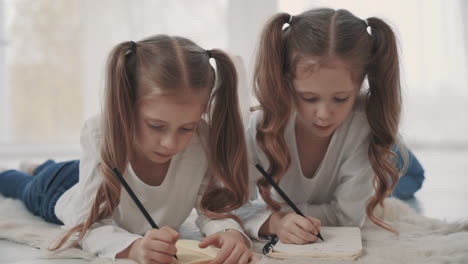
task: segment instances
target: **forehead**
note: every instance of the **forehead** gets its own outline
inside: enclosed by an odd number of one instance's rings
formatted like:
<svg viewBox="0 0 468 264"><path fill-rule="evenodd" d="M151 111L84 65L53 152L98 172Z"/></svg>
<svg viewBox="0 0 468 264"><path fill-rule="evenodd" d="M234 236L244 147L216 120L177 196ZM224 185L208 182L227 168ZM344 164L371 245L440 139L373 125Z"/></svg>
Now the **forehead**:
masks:
<svg viewBox="0 0 468 264"><path fill-rule="evenodd" d="M350 92L357 89L357 85L353 82L351 73L349 69L341 65L310 65L306 66L298 67L293 81L295 90L298 92L305 93L307 92L320 94L327 93L331 93Z"/></svg>
<svg viewBox="0 0 468 264"><path fill-rule="evenodd" d="M153 95L143 98L138 105L138 113L145 119L158 120L174 124L187 124L199 121L205 109L208 100L204 94L198 94L170 95Z"/></svg>

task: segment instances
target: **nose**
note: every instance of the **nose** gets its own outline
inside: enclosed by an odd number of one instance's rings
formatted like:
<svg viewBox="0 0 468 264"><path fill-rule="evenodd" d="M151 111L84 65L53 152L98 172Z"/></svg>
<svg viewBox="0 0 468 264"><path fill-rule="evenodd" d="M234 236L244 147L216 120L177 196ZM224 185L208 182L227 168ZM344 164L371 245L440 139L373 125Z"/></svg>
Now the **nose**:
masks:
<svg viewBox="0 0 468 264"><path fill-rule="evenodd" d="M320 120L324 121L329 120L332 114L332 112L331 108L328 104L324 103L317 105L316 113L316 117Z"/></svg>
<svg viewBox="0 0 468 264"><path fill-rule="evenodd" d="M168 133L164 135L161 140L160 145L168 151L168 152L173 153L177 148L177 138L175 134L171 133Z"/></svg>

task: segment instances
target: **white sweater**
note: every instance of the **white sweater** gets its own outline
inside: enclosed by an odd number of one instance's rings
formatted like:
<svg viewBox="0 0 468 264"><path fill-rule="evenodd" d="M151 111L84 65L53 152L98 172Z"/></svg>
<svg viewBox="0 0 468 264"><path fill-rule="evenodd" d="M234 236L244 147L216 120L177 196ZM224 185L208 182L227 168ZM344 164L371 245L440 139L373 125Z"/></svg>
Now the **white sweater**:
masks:
<svg viewBox="0 0 468 264"><path fill-rule="evenodd" d="M297 112L292 115L285 130L285 139L291 155L291 164L279 183L280 187L305 215L311 216L320 219L323 226L362 226L366 217L365 208L368 200L373 194L373 180L374 174L368 158L368 150L370 135L370 128L364 111L357 106L350 115L334 133L331 140L326 153L313 178L309 179L304 176L301 169L295 134L295 123ZM257 111L252 114L247 130L247 142L251 162L250 167L251 183L255 183L259 178L263 177L254 166L259 162L266 171L269 167L269 162L265 155L256 143L256 126L261 117L262 111ZM258 232L261 225L267 218L272 213L263 206L263 210L257 209L255 215L241 217L247 226L251 226L256 221L263 221L255 225L259 228L253 230L246 230L249 236L258 238ZM272 189L273 198L278 201L283 202L278 194ZM282 211L293 211L286 203L282 208ZM239 214L245 215L243 208Z"/></svg>
<svg viewBox="0 0 468 264"><path fill-rule="evenodd" d="M135 174L130 163L123 176L156 223L161 227L166 225L176 229L182 224L194 208L198 207L198 202L207 186L209 181L208 172L208 163L204 146L207 136L208 128L206 123L201 123L189 144L185 149L173 157L165 179L160 186L150 186L141 181ZM55 207L56 216L64 223L64 228L70 228L82 222L88 215L95 198L98 187L102 181L102 173L98 167L100 160L100 146L102 139L102 134L99 117L94 117L86 122L81 132L82 155L80 161L80 169L79 182L60 197ZM83 250L92 253L101 257L114 258L116 254L126 248L137 239L142 237L151 227L123 187L120 202L111 217L94 225L92 230L86 235L81 244ZM203 234L209 235L228 228L236 229L242 232L241 226L233 219L212 220L199 214L198 225Z"/></svg>

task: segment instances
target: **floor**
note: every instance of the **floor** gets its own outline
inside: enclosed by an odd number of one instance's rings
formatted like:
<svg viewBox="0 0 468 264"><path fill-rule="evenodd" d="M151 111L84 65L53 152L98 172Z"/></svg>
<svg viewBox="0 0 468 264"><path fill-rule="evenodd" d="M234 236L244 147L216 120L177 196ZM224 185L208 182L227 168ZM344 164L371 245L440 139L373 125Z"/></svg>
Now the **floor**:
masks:
<svg viewBox="0 0 468 264"><path fill-rule="evenodd" d="M422 164L426 172L426 179L422 189L414 197L406 202L422 214L429 217L444 219L451 222L468 219L468 193L466 189L468 185L468 150L412 149L415 154ZM72 264L88 263L82 260L65 260L37 259L42 255L41 251L34 248L0 240L0 263L29 264L51 264L55 263ZM18 165L18 161L0 162L0 167L9 167Z"/></svg>
<svg viewBox="0 0 468 264"><path fill-rule="evenodd" d="M434 150L414 149L415 154L422 164L425 169L426 175L426 179L421 190L415 194L415 198L408 200L408 204L425 216L453 221L468 219L468 193L466 189L468 186L468 150L458 150L454 151L446 150Z"/></svg>

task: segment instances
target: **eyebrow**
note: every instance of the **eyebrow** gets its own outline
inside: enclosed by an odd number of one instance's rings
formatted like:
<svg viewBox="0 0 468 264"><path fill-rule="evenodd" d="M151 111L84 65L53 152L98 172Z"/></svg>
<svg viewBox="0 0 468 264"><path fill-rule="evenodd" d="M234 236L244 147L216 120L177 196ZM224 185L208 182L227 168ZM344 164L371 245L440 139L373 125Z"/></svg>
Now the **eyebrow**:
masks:
<svg viewBox="0 0 468 264"><path fill-rule="evenodd" d="M313 92L303 91L297 91L299 94L304 95L315 95L319 96L319 94ZM346 91L339 91L332 94L335 95L348 93L351 93L352 91L353 90L348 90Z"/></svg>
<svg viewBox="0 0 468 264"><path fill-rule="evenodd" d="M145 120L148 121L159 122L164 123L168 123L167 121L161 120L156 118L146 117L145 116ZM198 123L201 119L200 120L184 124L181 125L183 126L190 125L194 125Z"/></svg>

